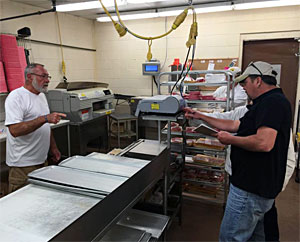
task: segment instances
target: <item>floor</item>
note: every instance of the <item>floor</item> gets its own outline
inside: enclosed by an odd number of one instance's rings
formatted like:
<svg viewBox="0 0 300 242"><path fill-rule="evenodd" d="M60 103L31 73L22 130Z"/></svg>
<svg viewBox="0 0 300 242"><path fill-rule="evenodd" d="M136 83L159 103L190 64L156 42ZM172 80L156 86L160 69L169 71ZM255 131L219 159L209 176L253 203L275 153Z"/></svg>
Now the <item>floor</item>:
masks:
<svg viewBox="0 0 300 242"><path fill-rule="evenodd" d="M223 209L221 205L216 205L197 201L193 201L185 199L183 203L183 219L181 227L176 221L173 222L167 234L167 241L218 241L218 235L223 213ZM278 217L280 233L280 241L300 241L300 184L295 182L295 173L289 183L285 191L281 192L276 200L276 204L278 212Z"/></svg>

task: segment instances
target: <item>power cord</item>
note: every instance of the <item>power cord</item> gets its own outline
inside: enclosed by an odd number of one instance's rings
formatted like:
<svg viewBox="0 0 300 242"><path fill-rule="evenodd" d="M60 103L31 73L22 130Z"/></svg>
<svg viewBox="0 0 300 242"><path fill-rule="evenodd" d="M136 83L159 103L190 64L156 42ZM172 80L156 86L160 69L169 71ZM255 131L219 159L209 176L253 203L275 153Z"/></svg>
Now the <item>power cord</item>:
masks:
<svg viewBox="0 0 300 242"><path fill-rule="evenodd" d="M100 3L103 9L108 16L111 20L116 30L119 34L120 37L122 37L128 32L135 37L138 38L145 40L148 40L148 47L147 60L150 61L152 57L151 49L152 41L153 40L161 38L166 36L179 27L182 22L184 21L187 16L189 10L191 9L193 12L193 21L190 30L188 41L187 40L186 45L189 49L191 47L190 46L195 44L195 36L197 36L197 29L196 14L195 9L191 6L187 7L182 13L177 16L170 29L170 30L165 33L164 34L152 37L147 37L139 35L129 30L121 19L116 0L114 0L115 5L115 9L119 22L114 21L111 15L106 8L102 2L102 0L99 0Z"/></svg>

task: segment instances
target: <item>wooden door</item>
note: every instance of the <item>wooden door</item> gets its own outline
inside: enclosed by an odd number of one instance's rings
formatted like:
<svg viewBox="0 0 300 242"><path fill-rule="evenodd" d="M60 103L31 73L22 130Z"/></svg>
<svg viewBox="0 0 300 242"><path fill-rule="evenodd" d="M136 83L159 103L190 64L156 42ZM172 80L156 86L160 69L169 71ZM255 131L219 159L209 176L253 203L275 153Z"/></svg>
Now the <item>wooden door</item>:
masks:
<svg viewBox="0 0 300 242"><path fill-rule="evenodd" d="M251 61L264 61L281 68L280 69L280 86L283 90L284 93L291 104L294 119L294 115L296 103L296 96L298 80L299 58L295 54L299 53L299 44L297 40L293 39L276 39L274 40L266 40L244 41L243 46L242 71L244 70Z"/></svg>

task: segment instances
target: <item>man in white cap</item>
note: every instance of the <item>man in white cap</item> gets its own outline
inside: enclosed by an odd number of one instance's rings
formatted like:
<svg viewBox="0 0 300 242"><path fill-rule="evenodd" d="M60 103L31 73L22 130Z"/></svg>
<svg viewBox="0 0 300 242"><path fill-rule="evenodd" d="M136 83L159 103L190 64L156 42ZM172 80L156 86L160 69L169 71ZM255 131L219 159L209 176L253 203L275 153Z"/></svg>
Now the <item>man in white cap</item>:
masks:
<svg viewBox="0 0 300 242"><path fill-rule="evenodd" d="M249 106L249 111L239 120L220 120L209 117L203 118L201 114L187 112L186 117L201 118L217 128L224 130L217 133L217 138L224 144L231 145L232 176L230 178L230 190L220 232L220 241L265 241L264 226L264 214L270 210L278 193L282 190L286 169L287 154L290 136L291 116L291 109L290 104L283 94L281 89L276 87L276 75L272 67L269 63L259 61L254 63L250 63L243 74L235 80L244 88L248 95L253 101L253 105ZM238 133L234 135L227 132Z"/></svg>
<svg viewBox="0 0 300 242"><path fill-rule="evenodd" d="M246 105L248 97L244 90L238 83L234 83L234 101L235 107L240 106ZM224 98L228 98L227 95L227 86L220 86L220 87L216 89L216 90L213 94L214 97L218 99L219 98L223 99ZM233 66L234 67L230 67L228 70L231 76L231 80L237 77L241 74L241 70L239 67ZM230 86L230 97L232 97L232 86Z"/></svg>

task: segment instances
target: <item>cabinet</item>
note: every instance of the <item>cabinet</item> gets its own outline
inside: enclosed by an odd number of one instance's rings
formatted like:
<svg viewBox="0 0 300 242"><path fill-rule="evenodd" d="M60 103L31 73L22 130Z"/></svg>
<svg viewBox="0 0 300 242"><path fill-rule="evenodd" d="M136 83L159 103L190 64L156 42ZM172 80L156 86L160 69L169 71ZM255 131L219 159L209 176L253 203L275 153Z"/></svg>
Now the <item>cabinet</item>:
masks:
<svg viewBox="0 0 300 242"><path fill-rule="evenodd" d="M199 199L203 199L219 203L225 204L227 199L228 185L228 177L225 171L225 163L227 152L227 147L220 148L216 146L204 144L210 142L218 143L215 140L204 136L198 133L190 133L186 132L186 127L187 122L183 121L186 126L182 126L182 130L179 128L178 132L170 132L166 139L170 142L172 138L177 137L177 142L182 144L171 143L171 153L177 153L177 159L182 161L184 165L182 183L183 195L192 198ZM230 85L232 84L228 71L221 70L219 71L192 71L188 74L198 75L211 73L214 74L224 74L226 81L209 83L205 82L190 82L180 84L185 87L210 87L227 86L227 100L187 100L187 105L202 104L217 104L224 103L226 112L234 108L234 88L230 89ZM166 72L159 75L158 80L158 93L162 93L162 87L166 86L169 92L171 91L171 87L175 85L175 82L167 81L161 81L164 75L179 74L181 72ZM167 129L166 128L162 130L162 134L168 134ZM204 145L197 145L198 141L203 141ZM192 144L196 141L195 145Z"/></svg>

